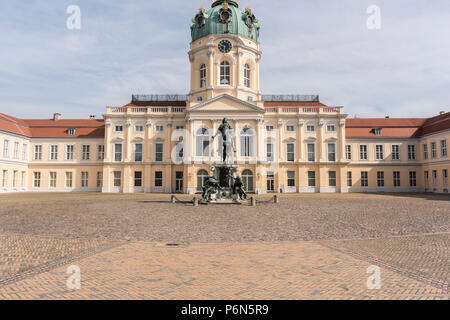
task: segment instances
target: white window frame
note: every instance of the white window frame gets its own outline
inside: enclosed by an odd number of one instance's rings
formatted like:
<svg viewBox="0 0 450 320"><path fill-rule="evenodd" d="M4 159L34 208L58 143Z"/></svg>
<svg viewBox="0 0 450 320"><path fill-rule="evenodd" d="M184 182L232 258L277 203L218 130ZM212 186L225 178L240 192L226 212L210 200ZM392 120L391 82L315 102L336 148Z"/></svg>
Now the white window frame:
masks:
<svg viewBox="0 0 450 320"><path fill-rule="evenodd" d="M121 143L114 143L113 152L113 158L114 162L122 162L123 160L123 144ZM117 156L119 153L117 151L117 146L121 145L120 152L120 160L117 160Z"/></svg>
<svg viewBox="0 0 450 320"><path fill-rule="evenodd" d="M409 183L410 187L417 187L417 172L415 171L410 171L409 174Z"/></svg>
<svg viewBox="0 0 450 320"><path fill-rule="evenodd" d="M65 172L65 188L73 188L73 172L69 171Z"/></svg>
<svg viewBox="0 0 450 320"><path fill-rule="evenodd" d="M122 124L115 124L114 127L114 132L119 133L123 133L124 131L124 125Z"/></svg>
<svg viewBox="0 0 450 320"><path fill-rule="evenodd" d="M43 145L41 144L35 144L33 150L34 150L33 159L35 161L42 161L43 159ZM39 150L39 151L36 150L40 149Z"/></svg>
<svg viewBox="0 0 450 320"><path fill-rule="evenodd" d="M422 146L422 150L423 160L428 160L429 158L429 156L428 143L424 143Z"/></svg>
<svg viewBox="0 0 450 320"><path fill-rule="evenodd" d="M49 188L56 188L57 182L57 172L51 171L53 172L49 172Z"/></svg>
<svg viewBox="0 0 450 320"><path fill-rule="evenodd" d="M430 155L431 159L436 159L437 157L437 143L435 141L431 141L433 142L430 142ZM434 149L433 147L434 145Z"/></svg>
<svg viewBox="0 0 450 320"><path fill-rule="evenodd" d="M160 141L156 141L154 145L154 156L155 162L164 162L164 148L165 150L164 142ZM157 146L160 145L162 146L162 152L157 152ZM157 154L160 153L161 153L161 160L157 160Z"/></svg>
<svg viewBox="0 0 450 320"><path fill-rule="evenodd" d="M441 157L447 157L448 155L447 140L445 139L441 139L440 142L440 151Z"/></svg>
<svg viewBox="0 0 450 320"><path fill-rule="evenodd" d="M202 63L199 70L200 80L200 87L201 89L206 88L207 84L207 68L206 64Z"/></svg>
<svg viewBox="0 0 450 320"><path fill-rule="evenodd" d="M231 80L231 66L230 62L226 61L222 61L219 66L219 86L230 86L232 85ZM226 81L227 81L227 83L223 82Z"/></svg>
<svg viewBox="0 0 450 320"><path fill-rule="evenodd" d="M289 162L293 163L296 162L296 143L292 141L288 142L286 142L286 161ZM291 152L288 151L288 146L291 145L293 146L293 151ZM289 159L289 154L291 154L293 155L293 159L291 162Z"/></svg>
<svg viewBox="0 0 450 320"><path fill-rule="evenodd" d="M89 172L85 171L84 171L82 172L81 173L81 188L88 188L89 186Z"/></svg>
<svg viewBox="0 0 450 320"><path fill-rule="evenodd" d="M312 124L307 124L306 127L306 132L309 133L315 133L316 131L316 125Z"/></svg>
<svg viewBox="0 0 450 320"><path fill-rule="evenodd" d="M52 161L56 161L58 160L59 146L56 144L51 144L49 147L49 160ZM54 152L53 148L56 147L56 151Z"/></svg>
<svg viewBox="0 0 450 320"><path fill-rule="evenodd" d="M3 145L3 158L4 158L8 159L9 157L9 147L10 141L6 139L5 138Z"/></svg>
<svg viewBox="0 0 450 320"><path fill-rule="evenodd" d="M361 174L361 187L363 188L367 188L369 185L369 173L366 171L361 171L360 176ZM364 180L367 183L363 184ZM364 175L364 179L363 177Z"/></svg>
<svg viewBox="0 0 450 320"><path fill-rule="evenodd" d="M41 172L33 172L33 187L36 188L40 188L41 186Z"/></svg>
<svg viewBox="0 0 450 320"><path fill-rule="evenodd" d="M65 145L65 161L74 161L75 159L75 144L69 144ZM69 152L69 148L73 149Z"/></svg>
<svg viewBox="0 0 450 320"><path fill-rule="evenodd" d="M14 145L14 158L15 160L19 160L20 159L19 154L20 156L20 144L19 142L15 142Z"/></svg>
<svg viewBox="0 0 450 320"><path fill-rule="evenodd" d="M326 148L327 146L327 161L330 162L336 162L337 160L337 146L336 142L328 142ZM329 147L330 145L334 145L334 160L330 160L330 152Z"/></svg>
<svg viewBox="0 0 450 320"><path fill-rule="evenodd" d="M351 144L346 144L345 147L345 154L346 160L352 161L350 160L352 160L353 152L353 145ZM348 148L349 146L350 147L349 149L351 150L348 150Z"/></svg>
<svg viewBox="0 0 450 320"><path fill-rule="evenodd" d="M113 186L116 188L121 188L122 186L122 171L113 171Z"/></svg>
<svg viewBox="0 0 450 320"><path fill-rule="evenodd" d="M287 124L286 127L286 132L295 132L295 125L291 124ZM289 129L292 128L292 130Z"/></svg>
<svg viewBox="0 0 450 320"><path fill-rule="evenodd" d="M165 128L163 127L166 127L162 124L157 124L153 127L155 128L155 133L158 134L164 133Z"/></svg>
<svg viewBox="0 0 450 320"><path fill-rule="evenodd" d="M137 142L133 144L134 148L133 157L134 162L143 162L144 160L144 144L141 142ZM137 145L141 145L141 150L140 154L141 156L141 160L136 160L137 152Z"/></svg>
<svg viewBox="0 0 450 320"><path fill-rule="evenodd" d="M394 188L398 188L401 187L401 172L399 171L393 171L393 186ZM398 185L395 184L399 183L398 184Z"/></svg>
<svg viewBox="0 0 450 320"><path fill-rule="evenodd" d="M266 158L267 162L274 162L275 158L274 149L274 143L271 141L267 141L266 144L265 148L266 154ZM268 146L271 145L271 150L269 153ZM271 155L269 158L269 154Z"/></svg>
<svg viewBox="0 0 450 320"><path fill-rule="evenodd" d="M247 62L244 66L244 86L247 88L251 88L251 69L249 64Z"/></svg>
<svg viewBox="0 0 450 320"><path fill-rule="evenodd" d="M326 129L328 133L333 133L337 132L337 125L334 123L330 123L326 125ZM330 130L331 129L333 130Z"/></svg>
<svg viewBox="0 0 450 320"><path fill-rule="evenodd" d="M81 151L81 161L90 161L91 157L91 148L90 144L82 144ZM85 151L85 149L87 146L87 151Z"/></svg>
<svg viewBox="0 0 450 320"><path fill-rule="evenodd" d="M317 143L315 142L307 142L305 148L306 146L306 153L305 151L306 157L307 162L313 163L317 161ZM308 149L309 144L314 146L314 161L311 161L309 157L310 153Z"/></svg>
<svg viewBox="0 0 450 320"><path fill-rule="evenodd" d="M142 124L136 124L134 127L135 134L136 133L144 133L145 131L145 126Z"/></svg>
<svg viewBox="0 0 450 320"><path fill-rule="evenodd" d="M391 144L391 160L394 161L401 161L402 158L401 153L401 144ZM394 158L394 147L398 147L398 159L396 158Z"/></svg>
<svg viewBox="0 0 450 320"><path fill-rule="evenodd" d="M417 159L417 145L415 144L408 144L407 147L407 152L408 160L411 161L416 161ZM412 147L414 148L414 152L412 154L410 151L410 147Z"/></svg>
<svg viewBox="0 0 450 320"><path fill-rule="evenodd" d="M385 172L383 171L377 171L377 187L382 188L386 187L385 186Z"/></svg>
<svg viewBox="0 0 450 320"><path fill-rule="evenodd" d="M23 144L22 149L22 160L27 161L28 159L27 160L28 156L28 144Z"/></svg>
<svg viewBox="0 0 450 320"><path fill-rule="evenodd" d="M103 144L98 144L97 147L97 161L104 161L105 157L105 145Z"/></svg>
<svg viewBox="0 0 450 320"><path fill-rule="evenodd" d="M2 173L2 187L5 188L7 187L8 183L8 170L3 170Z"/></svg>
<svg viewBox="0 0 450 320"><path fill-rule="evenodd" d="M384 144L376 144L375 147L375 158L378 162L379 161L385 160L385 151ZM381 152L378 151L378 147L381 147Z"/></svg>
<svg viewBox="0 0 450 320"><path fill-rule="evenodd" d="M369 148L368 144L360 144L359 147L359 160L362 161L368 161L369 159ZM362 151L362 147L365 147L365 152ZM365 153L365 157L364 159L362 155Z"/></svg>

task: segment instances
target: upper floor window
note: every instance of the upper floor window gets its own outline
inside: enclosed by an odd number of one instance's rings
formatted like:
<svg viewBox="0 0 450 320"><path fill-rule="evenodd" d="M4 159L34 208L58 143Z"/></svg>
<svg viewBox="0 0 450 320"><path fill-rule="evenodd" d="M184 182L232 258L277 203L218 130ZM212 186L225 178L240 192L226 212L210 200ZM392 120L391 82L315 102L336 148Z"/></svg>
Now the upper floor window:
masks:
<svg viewBox="0 0 450 320"><path fill-rule="evenodd" d="M244 128L241 132L241 156L246 157L253 157L254 155L254 144L255 132L250 128Z"/></svg>
<svg viewBox="0 0 450 320"><path fill-rule="evenodd" d="M83 145L82 148L82 160L90 160L90 145Z"/></svg>
<svg viewBox="0 0 450 320"><path fill-rule="evenodd" d="M274 126L272 125L268 125L270 126L266 126L266 131L269 132L273 132L274 130Z"/></svg>
<svg viewBox="0 0 450 320"><path fill-rule="evenodd" d="M428 158L428 144L423 144L423 160L427 160Z"/></svg>
<svg viewBox="0 0 450 320"><path fill-rule="evenodd" d="M97 160L102 161L104 160L105 152L105 147L102 143L101 145L98 145L97 156Z"/></svg>
<svg viewBox="0 0 450 320"><path fill-rule="evenodd" d="M27 156L28 156L27 152L28 150L28 146L27 144L23 144L22 151L22 160L27 160Z"/></svg>
<svg viewBox="0 0 450 320"><path fill-rule="evenodd" d="M274 152L273 145L272 143L268 143L266 147L267 148L266 153L267 161L272 162L274 161Z"/></svg>
<svg viewBox="0 0 450 320"><path fill-rule="evenodd" d="M360 145L360 160L368 160L368 149L367 145Z"/></svg>
<svg viewBox="0 0 450 320"><path fill-rule="evenodd" d="M19 160L20 145L19 142L15 142L14 153L14 159Z"/></svg>
<svg viewBox="0 0 450 320"><path fill-rule="evenodd" d="M307 125L307 132L315 132L315 126L313 125Z"/></svg>
<svg viewBox="0 0 450 320"><path fill-rule="evenodd" d="M346 145L345 149L346 151L346 160L352 160L352 146L350 145Z"/></svg>
<svg viewBox="0 0 450 320"><path fill-rule="evenodd" d="M376 145L375 149L376 153L376 160L383 160L384 158L384 146L382 145Z"/></svg>
<svg viewBox="0 0 450 320"><path fill-rule="evenodd" d="M66 148L66 158L64 159L71 161L69 160L74 160L74 145L67 145Z"/></svg>
<svg viewBox="0 0 450 320"><path fill-rule="evenodd" d="M196 156L202 157L206 157L210 156L210 146L211 136L209 130L206 128L201 128L197 131L196 136Z"/></svg>
<svg viewBox="0 0 450 320"><path fill-rule="evenodd" d="M244 83L245 87L250 88L250 78L251 74L250 67L248 64L245 64L244 69Z"/></svg>
<svg viewBox="0 0 450 320"><path fill-rule="evenodd" d="M155 127L155 131L158 133L160 133L164 132L164 126L162 125L156 125Z"/></svg>
<svg viewBox="0 0 450 320"><path fill-rule="evenodd" d="M42 145L35 145L34 150L34 160L41 161L42 159Z"/></svg>
<svg viewBox="0 0 450 320"><path fill-rule="evenodd" d="M163 155L164 145L161 143L156 143L155 146L155 161L160 162L164 161L163 160Z"/></svg>
<svg viewBox="0 0 450 320"><path fill-rule="evenodd" d="M287 125L286 127L286 131L289 132L294 132L295 130L295 126L293 125Z"/></svg>
<svg viewBox="0 0 450 320"><path fill-rule="evenodd" d="M287 146L287 161L290 162L294 162L295 160L295 145L292 143L288 143Z"/></svg>
<svg viewBox="0 0 450 320"><path fill-rule="evenodd" d="M9 158L9 140L4 140L3 155L4 158Z"/></svg>
<svg viewBox="0 0 450 320"><path fill-rule="evenodd" d="M329 143L328 146L328 161L331 162L335 162L336 160L336 144L332 143Z"/></svg>
<svg viewBox="0 0 450 320"><path fill-rule="evenodd" d="M200 68L200 88L205 88L206 86L206 65L204 64L202 64Z"/></svg>
<svg viewBox="0 0 450 320"><path fill-rule="evenodd" d="M123 161L122 160L122 144L115 144L114 147L114 161L119 162Z"/></svg>
<svg viewBox="0 0 450 320"><path fill-rule="evenodd" d="M392 160L400 160L400 146L398 145L392 145Z"/></svg>
<svg viewBox="0 0 450 320"><path fill-rule="evenodd" d="M375 128L374 131L375 135L378 136L382 136L382 128Z"/></svg>
<svg viewBox="0 0 450 320"><path fill-rule="evenodd" d="M186 128L183 126L178 125L177 127L176 125L176 131L182 131Z"/></svg>
<svg viewBox="0 0 450 320"><path fill-rule="evenodd" d="M135 132L144 132L144 126L142 125L136 125L135 128Z"/></svg>
<svg viewBox="0 0 450 320"><path fill-rule="evenodd" d="M315 144L307 144L307 151L308 161L313 162L315 161Z"/></svg>
<svg viewBox="0 0 450 320"><path fill-rule="evenodd" d="M436 144L435 142L431 142L431 158L435 158L437 157Z"/></svg>
<svg viewBox="0 0 450 320"><path fill-rule="evenodd" d="M417 156L416 155L416 146L414 145L408 145L408 160L416 160Z"/></svg>
<svg viewBox="0 0 450 320"><path fill-rule="evenodd" d="M231 74L230 63L226 61L222 61L220 65L220 85L230 85L231 83Z"/></svg>
<svg viewBox="0 0 450 320"><path fill-rule="evenodd" d="M329 124L331 125L327 125L327 132L336 132L336 126L333 124Z"/></svg>
<svg viewBox="0 0 450 320"><path fill-rule="evenodd" d="M116 125L115 128L115 132L123 132L124 128L123 125Z"/></svg>
<svg viewBox="0 0 450 320"><path fill-rule="evenodd" d="M136 143L135 146L135 162L142 162L143 156L143 144L139 143Z"/></svg>
<svg viewBox="0 0 450 320"><path fill-rule="evenodd" d="M58 146L56 145L51 145L50 148L50 160L58 160Z"/></svg>
<svg viewBox="0 0 450 320"><path fill-rule="evenodd" d="M447 147L446 140L441 140L440 144L441 150L441 155L442 157L446 157L447 155Z"/></svg>

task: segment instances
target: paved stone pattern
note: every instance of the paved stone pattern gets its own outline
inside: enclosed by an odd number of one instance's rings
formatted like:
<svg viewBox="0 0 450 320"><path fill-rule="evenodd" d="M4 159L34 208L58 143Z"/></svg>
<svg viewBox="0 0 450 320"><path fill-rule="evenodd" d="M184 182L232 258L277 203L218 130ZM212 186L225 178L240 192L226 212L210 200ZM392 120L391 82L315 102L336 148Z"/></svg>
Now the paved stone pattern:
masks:
<svg viewBox="0 0 450 320"><path fill-rule="evenodd" d="M0 283L31 269L38 267L43 267L48 263L63 259L79 253L86 252L110 243L109 242L95 239L67 239L51 237L34 236L13 234L0 234Z"/></svg>
<svg viewBox="0 0 450 320"><path fill-rule="evenodd" d="M370 264L313 242L286 242L284 243L246 243L194 244L178 248L168 248L152 243L130 243L76 262L81 269L81 290L70 291L66 288L67 266L62 267L4 287L0 287L0 299L439 299L450 300L449 292L423 283L381 267L382 290L368 290L366 285L368 276L366 272Z"/></svg>
<svg viewBox="0 0 450 320"><path fill-rule="evenodd" d="M450 288L450 233L442 234L396 237L381 239L369 239L323 242L333 248L339 248L344 250L344 252L353 253L369 261L373 261L383 263L384 265L391 266L415 277L426 280L446 288Z"/></svg>

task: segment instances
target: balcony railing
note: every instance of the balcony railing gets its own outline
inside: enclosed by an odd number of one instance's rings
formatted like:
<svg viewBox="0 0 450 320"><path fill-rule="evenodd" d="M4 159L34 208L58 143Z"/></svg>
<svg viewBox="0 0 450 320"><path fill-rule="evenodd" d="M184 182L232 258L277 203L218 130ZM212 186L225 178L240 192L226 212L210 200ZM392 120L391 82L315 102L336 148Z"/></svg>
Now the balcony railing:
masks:
<svg viewBox="0 0 450 320"><path fill-rule="evenodd" d="M183 107L107 107L107 114L180 114L185 112L187 108Z"/></svg>
<svg viewBox="0 0 450 320"><path fill-rule="evenodd" d="M342 114L343 112L343 107L330 107L316 106L313 106L309 107L266 107L265 109L266 113L271 114L271 113L280 114Z"/></svg>

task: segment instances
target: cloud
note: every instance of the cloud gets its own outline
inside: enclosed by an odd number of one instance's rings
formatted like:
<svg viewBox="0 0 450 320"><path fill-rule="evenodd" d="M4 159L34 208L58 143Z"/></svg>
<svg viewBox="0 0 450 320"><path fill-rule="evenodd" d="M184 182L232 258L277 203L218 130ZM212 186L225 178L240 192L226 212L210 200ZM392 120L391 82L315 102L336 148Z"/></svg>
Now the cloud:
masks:
<svg viewBox="0 0 450 320"><path fill-rule="evenodd" d="M54 112L61 112L66 117L86 117L90 114L104 114L106 105L122 105L129 102L132 93L185 93L189 91L189 61L187 55L190 39L189 23L199 7L211 5L209 0L188 1L175 0L157 1L133 0L128 1L48 0L24 1L9 1L2 4L0 14L0 111L27 118L49 116ZM263 54L261 65L261 88L264 93L320 94L322 101L331 105L344 105L347 114L363 117L391 116L404 117L432 116L445 109L450 98L450 60L448 54L450 47L450 21L446 13L450 8L448 1L440 0L433 1L415 0L413 5L407 0L378 0L376 4L381 8L382 28L378 31L367 30L367 8L373 1L332 0L314 1L285 0L281 1L241 0L241 7L251 6L261 22L261 47ZM82 15L82 29L71 31L66 28L67 7L72 4L80 5Z"/></svg>

